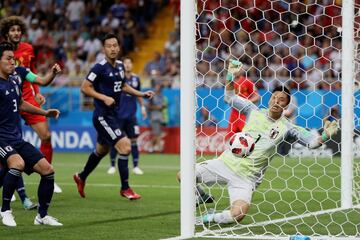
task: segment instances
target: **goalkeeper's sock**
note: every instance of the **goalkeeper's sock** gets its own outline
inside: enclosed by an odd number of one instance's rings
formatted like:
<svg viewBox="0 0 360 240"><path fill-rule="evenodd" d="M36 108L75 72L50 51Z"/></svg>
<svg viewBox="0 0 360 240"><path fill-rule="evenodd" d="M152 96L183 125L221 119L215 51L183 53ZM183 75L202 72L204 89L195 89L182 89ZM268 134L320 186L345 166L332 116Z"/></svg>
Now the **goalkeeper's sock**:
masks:
<svg viewBox="0 0 360 240"><path fill-rule="evenodd" d="M121 155L120 153L118 160L118 168L120 176L121 184L121 190L125 190L129 188L129 176L128 159L128 155Z"/></svg>
<svg viewBox="0 0 360 240"><path fill-rule="evenodd" d="M231 212L229 210L225 210L220 213L216 213L212 215L212 220L210 216L209 220L210 222L212 221L216 223L230 223L234 222L234 218L231 216Z"/></svg>

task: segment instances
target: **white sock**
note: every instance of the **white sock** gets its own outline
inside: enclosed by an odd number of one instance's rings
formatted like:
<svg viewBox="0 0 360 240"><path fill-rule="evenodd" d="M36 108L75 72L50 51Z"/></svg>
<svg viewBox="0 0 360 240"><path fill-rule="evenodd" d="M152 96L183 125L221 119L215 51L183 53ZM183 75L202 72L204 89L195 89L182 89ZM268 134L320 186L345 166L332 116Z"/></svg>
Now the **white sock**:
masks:
<svg viewBox="0 0 360 240"><path fill-rule="evenodd" d="M230 211L228 210L226 210L220 213L216 213L213 215L213 219L212 220L216 223L230 223L234 222L234 218L232 217Z"/></svg>

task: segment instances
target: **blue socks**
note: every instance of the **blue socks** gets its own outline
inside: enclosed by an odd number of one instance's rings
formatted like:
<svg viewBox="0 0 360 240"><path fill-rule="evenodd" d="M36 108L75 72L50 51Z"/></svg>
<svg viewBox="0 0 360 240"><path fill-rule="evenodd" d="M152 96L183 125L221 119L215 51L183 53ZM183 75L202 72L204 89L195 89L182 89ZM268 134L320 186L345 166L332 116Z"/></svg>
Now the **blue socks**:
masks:
<svg viewBox="0 0 360 240"><path fill-rule="evenodd" d="M2 204L1 211L3 212L9 210L10 210L10 204L11 198L15 191L19 178L21 178L21 171L17 169L13 168L10 168L8 172L6 174L3 181L3 189Z"/></svg>
<svg viewBox="0 0 360 240"><path fill-rule="evenodd" d="M118 169L120 174L121 186L121 190L125 190L129 188L129 184L128 181L129 177L128 160L128 155L119 155L118 162Z"/></svg>
<svg viewBox="0 0 360 240"><path fill-rule="evenodd" d="M138 166L139 158L139 152L138 147L136 142L134 143L132 143L131 146L131 152L133 159L133 166L136 167Z"/></svg>
<svg viewBox="0 0 360 240"><path fill-rule="evenodd" d="M111 147L110 154L110 162L112 167L115 167L117 153L117 149L116 151L115 147Z"/></svg>
<svg viewBox="0 0 360 240"><path fill-rule="evenodd" d="M104 156L99 154L95 151L91 153L85 166L82 172L80 174L79 172L79 176L84 182L88 176L97 166L101 160Z"/></svg>
<svg viewBox="0 0 360 240"><path fill-rule="evenodd" d="M38 193L39 205L38 213L39 213L41 218L45 217L47 215L47 211L51 201L53 195L54 185L54 173L53 173L46 175L42 175L38 189Z"/></svg>

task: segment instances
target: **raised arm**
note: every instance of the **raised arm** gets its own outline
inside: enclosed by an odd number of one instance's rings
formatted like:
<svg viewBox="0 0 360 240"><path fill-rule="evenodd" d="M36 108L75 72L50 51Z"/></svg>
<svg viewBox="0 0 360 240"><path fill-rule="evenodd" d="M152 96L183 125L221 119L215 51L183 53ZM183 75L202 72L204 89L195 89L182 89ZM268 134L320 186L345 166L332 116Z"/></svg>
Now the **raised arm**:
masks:
<svg viewBox="0 0 360 240"><path fill-rule="evenodd" d="M59 64L55 63L57 64L54 64L49 72L44 76L43 77L37 76L36 77L34 81L36 83L39 85L43 86L47 86L48 85L55 79L56 75L60 73L61 72L61 68Z"/></svg>
<svg viewBox="0 0 360 240"><path fill-rule="evenodd" d="M338 132L338 122L334 121L333 122L327 121L326 122L324 126L324 129L321 135L317 134L314 134L304 128L297 126L293 126L290 130L290 135L294 137L295 137L295 139L299 140L299 143L312 149L320 147L324 143Z"/></svg>
<svg viewBox="0 0 360 240"><path fill-rule="evenodd" d="M233 84L234 77L240 70L242 66L242 63L236 60L231 60L229 64L229 66L227 70L228 72L226 78L226 85L225 89L224 98L225 102L229 104L232 107L236 109L240 112L246 114L247 114L253 110L258 109L257 106L250 101L235 94L235 92Z"/></svg>

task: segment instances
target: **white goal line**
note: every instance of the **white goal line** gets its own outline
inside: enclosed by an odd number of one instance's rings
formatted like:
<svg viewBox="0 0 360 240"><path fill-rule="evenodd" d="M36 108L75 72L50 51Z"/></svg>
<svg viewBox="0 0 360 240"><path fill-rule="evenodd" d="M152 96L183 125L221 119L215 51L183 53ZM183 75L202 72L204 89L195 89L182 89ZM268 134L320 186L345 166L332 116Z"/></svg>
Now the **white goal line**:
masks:
<svg viewBox="0 0 360 240"><path fill-rule="evenodd" d="M237 227L224 228L220 230L211 230L206 230L200 233L196 234L197 237L202 237L209 233L209 231L212 233L210 234L215 234L224 233L236 230L240 230L242 229L256 227L279 223L284 222L300 219L318 215L327 214L339 211L345 210L349 210L349 208L333 208L335 209L331 209L314 212L309 213L297 216L294 216L280 219L264 221L262 222L252 224L244 225ZM358 205L354 205L353 208L360 208L360 204ZM278 238L270 238L273 239L279 239L277 235L276 237ZM250 238L247 235L246 238ZM356 238L354 239L358 239L360 238ZM345 239L344 236L343 239ZM208 237L210 236L205 236ZM345 238L348 239L350 238Z"/></svg>

